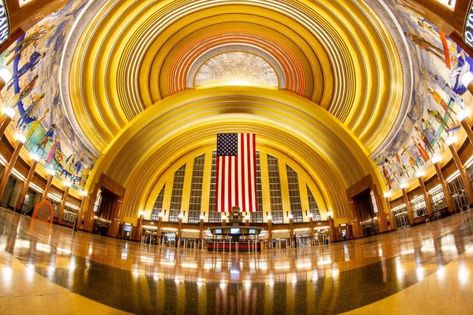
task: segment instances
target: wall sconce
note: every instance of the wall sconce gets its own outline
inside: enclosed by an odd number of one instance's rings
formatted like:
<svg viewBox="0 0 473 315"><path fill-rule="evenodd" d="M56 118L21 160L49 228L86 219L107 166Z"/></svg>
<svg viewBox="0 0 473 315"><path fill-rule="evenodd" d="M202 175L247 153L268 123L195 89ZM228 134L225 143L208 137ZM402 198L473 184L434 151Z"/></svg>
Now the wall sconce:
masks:
<svg viewBox="0 0 473 315"><path fill-rule="evenodd" d="M437 154L434 154L431 159L432 163L434 163L435 164L440 162L441 160L441 156Z"/></svg>
<svg viewBox="0 0 473 315"><path fill-rule="evenodd" d="M446 140L446 144L449 146L455 144L457 140L457 137L453 135L449 135L451 136L448 136Z"/></svg>
<svg viewBox="0 0 473 315"><path fill-rule="evenodd" d="M416 175L417 178L420 178L424 176L425 174L426 173L422 170L418 170L415 175Z"/></svg>
<svg viewBox="0 0 473 315"><path fill-rule="evenodd" d="M457 115L457 119L460 121L462 121L469 117L470 115L471 114L469 109L463 108L465 109L460 110Z"/></svg>

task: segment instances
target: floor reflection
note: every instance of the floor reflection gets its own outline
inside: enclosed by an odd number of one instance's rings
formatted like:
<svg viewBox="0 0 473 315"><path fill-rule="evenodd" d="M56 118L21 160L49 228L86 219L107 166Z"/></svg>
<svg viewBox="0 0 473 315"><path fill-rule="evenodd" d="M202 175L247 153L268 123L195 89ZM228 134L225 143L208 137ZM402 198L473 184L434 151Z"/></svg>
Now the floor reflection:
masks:
<svg viewBox="0 0 473 315"><path fill-rule="evenodd" d="M424 279L435 271L440 282L444 276L443 266L463 253L473 256L473 212L467 212L425 225L379 236L347 242L294 250L277 250L260 253L219 253L194 250L176 250L105 238L84 233L73 233L69 230L29 220L5 210L0 210L0 248L11 254L25 264L26 279L33 279L32 274L37 273L73 292L107 305L133 313L162 313L237 314L266 313L297 314L316 312L337 313L350 310L380 300ZM4 288L14 280L14 273L8 265L3 265L0 275ZM466 264L459 267L458 275L461 285L468 286L471 272Z"/></svg>

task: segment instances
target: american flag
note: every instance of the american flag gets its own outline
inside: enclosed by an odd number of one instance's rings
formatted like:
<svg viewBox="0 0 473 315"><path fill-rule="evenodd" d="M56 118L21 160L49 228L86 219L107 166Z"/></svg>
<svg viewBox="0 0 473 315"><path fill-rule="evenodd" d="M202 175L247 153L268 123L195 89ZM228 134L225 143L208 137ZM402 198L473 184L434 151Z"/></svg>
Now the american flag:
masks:
<svg viewBox="0 0 473 315"><path fill-rule="evenodd" d="M222 212L231 211L232 207L238 207L243 211L248 211L252 212L257 210L256 185L256 138L255 134L243 133L227 133L223 134L217 134L217 157L216 161L217 173L217 210Z"/></svg>

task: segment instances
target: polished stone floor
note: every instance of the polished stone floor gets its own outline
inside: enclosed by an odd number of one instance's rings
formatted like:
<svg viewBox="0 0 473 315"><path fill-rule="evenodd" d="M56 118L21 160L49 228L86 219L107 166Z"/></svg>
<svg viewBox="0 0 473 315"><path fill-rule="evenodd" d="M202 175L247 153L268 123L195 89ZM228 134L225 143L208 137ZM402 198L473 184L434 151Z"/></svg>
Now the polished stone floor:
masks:
<svg viewBox="0 0 473 315"><path fill-rule="evenodd" d="M0 208L0 314L112 314L124 312L146 314L327 314L350 312L362 314L473 314L473 211L464 212L439 221L373 237L309 248L266 251L262 253L220 253L195 250L178 250L117 240L85 233L74 233L69 229L34 221Z"/></svg>

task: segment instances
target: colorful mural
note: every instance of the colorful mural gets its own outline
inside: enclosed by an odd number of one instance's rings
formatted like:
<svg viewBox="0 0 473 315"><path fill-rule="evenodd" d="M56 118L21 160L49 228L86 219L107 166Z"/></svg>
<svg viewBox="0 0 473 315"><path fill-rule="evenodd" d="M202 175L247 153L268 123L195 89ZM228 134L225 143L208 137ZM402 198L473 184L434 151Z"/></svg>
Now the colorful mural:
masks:
<svg viewBox="0 0 473 315"><path fill-rule="evenodd" d="M416 171L428 167L432 156L445 150L445 144L447 137L452 136L461 128L456 116L464 107L464 101L470 101L471 97L460 81L461 76L465 73L472 70L473 59L466 55L464 51L431 23L413 11L402 1L390 0L389 5L397 16L411 50L414 61L415 90L413 100L414 104L396 138L391 145L376 161L380 168L389 189L397 189L401 181L415 176Z"/></svg>
<svg viewBox="0 0 473 315"><path fill-rule="evenodd" d="M77 137L71 126L63 109L59 93L58 74L63 49L68 33L73 25L74 21L85 5L87 1L83 0L75 0L68 3L63 9L48 16L30 30L0 56L0 65L9 69L12 74L12 79L2 91L1 96L8 106L16 110L15 125L16 131L26 136L25 146L31 153L39 156L46 167L54 169L57 176L69 179L76 188L83 186L94 163L93 155L89 152Z"/></svg>

